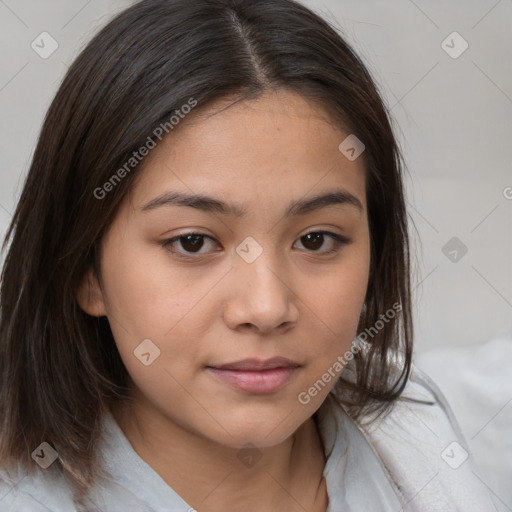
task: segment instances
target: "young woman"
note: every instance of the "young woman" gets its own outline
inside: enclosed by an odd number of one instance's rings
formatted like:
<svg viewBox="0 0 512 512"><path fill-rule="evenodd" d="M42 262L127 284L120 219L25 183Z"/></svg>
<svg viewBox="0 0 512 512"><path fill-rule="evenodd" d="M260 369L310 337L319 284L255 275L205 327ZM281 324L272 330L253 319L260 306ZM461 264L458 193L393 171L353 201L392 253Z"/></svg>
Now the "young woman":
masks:
<svg viewBox="0 0 512 512"><path fill-rule="evenodd" d="M366 68L336 31L326 22L293 0L143 0L120 14L89 43L70 69L49 110L9 232L1 292L0 358L1 376L0 401L1 511L273 511L485 511L494 509L485 488L476 475L467 448L445 400L434 385L412 367L412 328L407 223L400 157L384 105Z"/></svg>

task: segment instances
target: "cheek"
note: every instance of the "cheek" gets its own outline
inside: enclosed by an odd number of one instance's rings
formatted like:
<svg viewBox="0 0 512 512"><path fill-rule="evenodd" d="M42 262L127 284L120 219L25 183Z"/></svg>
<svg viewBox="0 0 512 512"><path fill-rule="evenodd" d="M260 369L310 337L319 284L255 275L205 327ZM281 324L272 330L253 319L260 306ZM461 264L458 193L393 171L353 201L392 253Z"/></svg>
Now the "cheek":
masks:
<svg viewBox="0 0 512 512"><path fill-rule="evenodd" d="M201 344L195 341L202 339L204 327L210 319L206 317L202 301L207 290L219 280L219 276L213 275L196 279L189 273L177 271L168 264L165 253L150 247L137 248L135 243L129 250L117 241L105 253L103 272L108 317L118 350L125 366L137 387L156 397L164 389L179 389L179 385L173 380L173 375L180 383L190 377L189 373L195 370L195 363L201 359ZM149 356L137 357L148 352ZM170 397L164 395L166 402Z"/></svg>
<svg viewBox="0 0 512 512"><path fill-rule="evenodd" d="M191 287L191 280L182 272L171 271L170 266L166 264L164 250L160 255L157 248L141 247L133 243L133 247L118 246L115 251L106 252L107 256L104 261L103 270L107 310L120 335L120 339L128 337L141 340L145 338L160 338L170 331L191 309L200 299L199 291Z"/></svg>
<svg viewBox="0 0 512 512"><path fill-rule="evenodd" d="M355 247L353 251L347 251L346 256L338 265L334 265L328 273L324 273L322 279L316 287L310 282L307 295L307 300L314 305L314 310L317 315L324 323L326 328L334 336L355 336L361 310L367 291L369 272L369 256L366 250L360 250Z"/></svg>
<svg viewBox="0 0 512 512"><path fill-rule="evenodd" d="M310 309L312 322L316 325L315 334L316 343L321 347L315 360L315 368L316 372L322 372L334 362L338 356L349 350L357 334L361 311L366 295L369 273L369 256L366 243L360 247L354 247L352 251L347 251L346 256L339 265L333 266L332 271L325 275L318 281L317 286L313 286L313 280L309 281L308 291L305 295L305 303Z"/></svg>

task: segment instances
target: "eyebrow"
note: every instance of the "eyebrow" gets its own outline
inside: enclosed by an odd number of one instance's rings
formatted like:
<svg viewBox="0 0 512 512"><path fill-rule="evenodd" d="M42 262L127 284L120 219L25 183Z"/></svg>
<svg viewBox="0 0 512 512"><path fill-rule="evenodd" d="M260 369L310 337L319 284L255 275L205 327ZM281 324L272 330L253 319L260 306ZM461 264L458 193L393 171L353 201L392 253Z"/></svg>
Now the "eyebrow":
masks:
<svg viewBox="0 0 512 512"><path fill-rule="evenodd" d="M228 203L216 198L198 194L187 194L179 192L167 192L158 196L141 207L141 211L145 212L153 210L160 207L169 206L181 206L189 207L204 211L208 213L216 213L229 216L242 217L246 214L246 209L234 203ZM360 212L364 211L361 201L356 197L347 191L342 189L337 189L308 198L296 200L289 205L285 212L285 217L304 215L322 208L333 205L349 206L355 208Z"/></svg>

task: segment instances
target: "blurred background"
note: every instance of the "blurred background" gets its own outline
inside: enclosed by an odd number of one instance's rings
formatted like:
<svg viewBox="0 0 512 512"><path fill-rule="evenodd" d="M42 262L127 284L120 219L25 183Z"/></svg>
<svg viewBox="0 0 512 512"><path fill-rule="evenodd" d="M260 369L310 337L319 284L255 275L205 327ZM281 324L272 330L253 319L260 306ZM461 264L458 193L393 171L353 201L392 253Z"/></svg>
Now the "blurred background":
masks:
<svg viewBox="0 0 512 512"><path fill-rule="evenodd" d="M512 365L512 0L453 0L449 2L418 0L302 0L305 4L330 21L351 43L373 73L391 113L407 167L406 181L413 243L414 267L416 358L418 366L430 374L450 400L498 510L512 510ZM0 0L0 107L1 111L0 234L4 235L28 168L44 115L70 63L90 37L118 11L134 2L119 0Z"/></svg>

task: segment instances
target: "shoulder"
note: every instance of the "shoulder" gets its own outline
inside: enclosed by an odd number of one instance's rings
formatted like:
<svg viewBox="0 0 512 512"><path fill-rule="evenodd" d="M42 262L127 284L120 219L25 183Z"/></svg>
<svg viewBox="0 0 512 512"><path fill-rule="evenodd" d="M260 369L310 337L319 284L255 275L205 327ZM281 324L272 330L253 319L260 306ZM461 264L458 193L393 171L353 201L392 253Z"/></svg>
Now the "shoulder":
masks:
<svg viewBox="0 0 512 512"><path fill-rule="evenodd" d="M435 383L425 374L413 366L412 372L401 396L394 404L389 413L382 418L375 421L366 423L358 421L358 425L377 456L404 503L408 503L411 510L442 510L450 511L483 512L494 509L488 491L477 475L470 451L448 402Z"/></svg>
<svg viewBox="0 0 512 512"><path fill-rule="evenodd" d="M457 420L447 399L435 382L426 374L413 365L409 379L400 397L395 403L391 414L406 419L414 416L419 420L427 421L437 432L437 438L441 439L445 436L455 436L464 442L463 436ZM422 422L416 425L421 428Z"/></svg>
<svg viewBox="0 0 512 512"><path fill-rule="evenodd" d="M8 469L0 467L0 512L14 511L19 512L71 512L75 510L72 494L64 479L55 469L49 468L45 470L36 468L33 473L23 472L20 468Z"/></svg>

